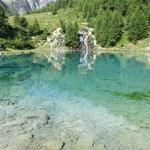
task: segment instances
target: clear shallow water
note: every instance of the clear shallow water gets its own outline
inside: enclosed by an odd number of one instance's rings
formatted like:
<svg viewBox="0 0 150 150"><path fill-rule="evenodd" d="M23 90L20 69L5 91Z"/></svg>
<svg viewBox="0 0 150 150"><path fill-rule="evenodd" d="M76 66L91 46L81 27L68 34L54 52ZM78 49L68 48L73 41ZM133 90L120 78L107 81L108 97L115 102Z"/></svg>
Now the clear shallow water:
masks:
<svg viewBox="0 0 150 150"><path fill-rule="evenodd" d="M60 105L60 109L67 117L67 113L72 120L75 114L81 115L83 115L82 117L87 119L85 123L92 121L92 117L90 114L96 116L94 121L99 118L102 114L97 111L98 107L106 108L107 111L115 116L125 118L122 120L126 120L130 123L140 128L141 132L150 139L150 66L141 62L135 57L131 58L127 58L121 55L105 54L101 55L97 58L92 70L88 70L85 68L79 67L79 54L67 54L66 58L66 62L61 71L54 69L51 64L47 63L47 60L45 59L38 58L32 55L13 56L5 57L0 57L0 97L1 103L7 99L13 100L23 105L27 105L28 109L38 105L43 106L43 102L48 101L52 101L54 98ZM85 116L85 111L89 111L89 118ZM77 98L77 102L69 102ZM77 103L83 104L79 107L76 106ZM87 103L88 107L82 109L86 104ZM105 118L106 117L110 118L106 114ZM98 125L97 129L101 128ZM75 110L72 110L74 106ZM82 112L78 114L78 111ZM96 130L95 132L101 132ZM96 111L93 112L94 108Z"/></svg>

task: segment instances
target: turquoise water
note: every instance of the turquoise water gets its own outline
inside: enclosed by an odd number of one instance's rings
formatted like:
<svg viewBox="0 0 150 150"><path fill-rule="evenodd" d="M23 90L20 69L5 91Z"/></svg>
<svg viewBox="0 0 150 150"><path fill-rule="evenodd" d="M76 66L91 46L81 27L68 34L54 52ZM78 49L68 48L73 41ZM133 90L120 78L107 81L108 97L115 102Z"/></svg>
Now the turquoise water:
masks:
<svg viewBox="0 0 150 150"><path fill-rule="evenodd" d="M127 58L127 57L121 55L107 54L103 54L98 56L91 70L89 70L85 67L79 67L79 54L75 53L71 53L66 55L66 61L64 65L61 70L57 70L50 64L49 64L45 58L39 58L33 55L10 56L6 57L0 57L0 100L11 99L15 101L19 102L27 97L31 102L32 97L36 97L42 104L43 98L51 101L51 97L57 97L60 92L60 94L62 99L64 99L66 94L70 93L82 99L96 107L102 106L108 110L112 114L116 116L121 116L127 119L131 123L139 127L143 130L143 133L150 135L150 66L134 57ZM26 100L25 103L29 103Z"/></svg>

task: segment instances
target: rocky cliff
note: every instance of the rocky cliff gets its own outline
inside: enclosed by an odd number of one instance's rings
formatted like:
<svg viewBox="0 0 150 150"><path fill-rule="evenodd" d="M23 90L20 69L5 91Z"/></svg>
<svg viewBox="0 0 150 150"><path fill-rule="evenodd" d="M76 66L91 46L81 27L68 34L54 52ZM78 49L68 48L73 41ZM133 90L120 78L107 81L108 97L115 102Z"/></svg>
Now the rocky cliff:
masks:
<svg viewBox="0 0 150 150"><path fill-rule="evenodd" d="M17 12L21 14L24 14L33 10L35 10L39 9L49 3L53 1L54 0L0 0L0 4L3 6L7 6L8 7L15 12Z"/></svg>

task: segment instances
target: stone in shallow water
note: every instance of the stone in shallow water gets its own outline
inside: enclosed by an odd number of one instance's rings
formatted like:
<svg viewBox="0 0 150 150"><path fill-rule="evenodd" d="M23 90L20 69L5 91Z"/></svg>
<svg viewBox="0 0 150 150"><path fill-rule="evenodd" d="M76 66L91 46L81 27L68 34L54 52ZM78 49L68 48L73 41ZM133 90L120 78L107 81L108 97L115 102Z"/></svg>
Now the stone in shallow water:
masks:
<svg viewBox="0 0 150 150"><path fill-rule="evenodd" d="M65 142L60 141L56 140L50 140L46 142L47 143L42 144L48 148L48 150L59 150L63 149L64 145L65 147Z"/></svg>
<svg viewBox="0 0 150 150"><path fill-rule="evenodd" d="M139 128L133 125L129 125L127 128L127 129L132 131L139 132Z"/></svg>
<svg viewBox="0 0 150 150"><path fill-rule="evenodd" d="M3 149L8 147L8 145L6 144L0 144L0 149Z"/></svg>
<svg viewBox="0 0 150 150"><path fill-rule="evenodd" d="M41 110L35 110L37 111L29 112L29 114L28 114L24 117L28 120L31 120L31 122L35 122L37 125L39 127L47 124L50 119L50 118L47 111Z"/></svg>

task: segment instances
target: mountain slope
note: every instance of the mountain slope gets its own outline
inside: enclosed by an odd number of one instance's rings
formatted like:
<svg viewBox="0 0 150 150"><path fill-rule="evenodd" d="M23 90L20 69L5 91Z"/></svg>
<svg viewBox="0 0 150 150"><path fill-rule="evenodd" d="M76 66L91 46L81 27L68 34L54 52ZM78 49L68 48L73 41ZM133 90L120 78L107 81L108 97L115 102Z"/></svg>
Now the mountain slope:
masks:
<svg viewBox="0 0 150 150"><path fill-rule="evenodd" d="M24 14L31 11L39 9L44 6L48 3L52 2L54 0L0 0L0 4L2 4L2 6L6 6L8 7L15 12L22 14Z"/></svg>

